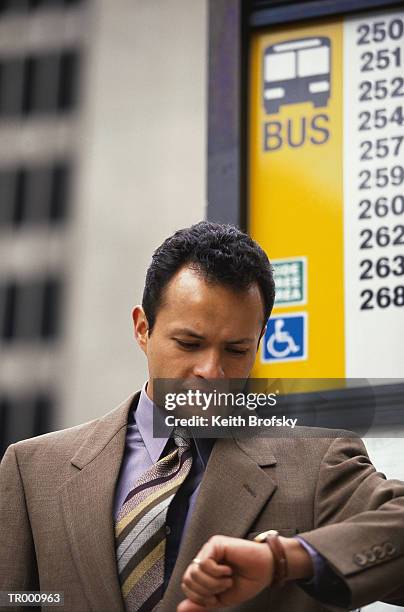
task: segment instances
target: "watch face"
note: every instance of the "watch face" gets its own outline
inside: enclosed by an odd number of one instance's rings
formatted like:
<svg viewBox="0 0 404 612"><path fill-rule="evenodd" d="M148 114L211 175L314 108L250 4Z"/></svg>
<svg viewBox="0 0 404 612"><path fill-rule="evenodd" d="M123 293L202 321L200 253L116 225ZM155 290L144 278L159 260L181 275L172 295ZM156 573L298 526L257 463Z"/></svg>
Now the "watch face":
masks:
<svg viewBox="0 0 404 612"><path fill-rule="evenodd" d="M261 543L266 541L267 537L271 535L278 535L278 532L275 530L270 530L263 532L254 537L254 542L256 542Z"/></svg>

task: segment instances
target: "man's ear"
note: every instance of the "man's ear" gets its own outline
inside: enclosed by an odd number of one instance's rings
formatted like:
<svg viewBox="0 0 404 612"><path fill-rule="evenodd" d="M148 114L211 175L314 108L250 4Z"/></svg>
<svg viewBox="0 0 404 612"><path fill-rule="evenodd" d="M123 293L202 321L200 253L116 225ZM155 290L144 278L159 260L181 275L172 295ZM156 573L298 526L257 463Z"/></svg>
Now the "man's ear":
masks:
<svg viewBox="0 0 404 612"><path fill-rule="evenodd" d="M142 306L138 305L134 307L132 313L132 317L134 325L134 332L135 338L141 350L147 354L147 347L149 336L149 327L147 319L144 311Z"/></svg>

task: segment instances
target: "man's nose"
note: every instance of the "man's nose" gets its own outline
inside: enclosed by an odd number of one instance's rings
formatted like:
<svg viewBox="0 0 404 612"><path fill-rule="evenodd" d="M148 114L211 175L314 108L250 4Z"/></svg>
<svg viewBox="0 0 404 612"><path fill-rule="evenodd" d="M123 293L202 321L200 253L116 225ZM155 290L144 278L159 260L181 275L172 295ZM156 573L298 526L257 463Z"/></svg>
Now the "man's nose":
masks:
<svg viewBox="0 0 404 612"><path fill-rule="evenodd" d="M207 379L217 379L225 377L225 373L223 368L221 356L219 352L213 351L204 351L200 356L198 363L194 367L194 376Z"/></svg>

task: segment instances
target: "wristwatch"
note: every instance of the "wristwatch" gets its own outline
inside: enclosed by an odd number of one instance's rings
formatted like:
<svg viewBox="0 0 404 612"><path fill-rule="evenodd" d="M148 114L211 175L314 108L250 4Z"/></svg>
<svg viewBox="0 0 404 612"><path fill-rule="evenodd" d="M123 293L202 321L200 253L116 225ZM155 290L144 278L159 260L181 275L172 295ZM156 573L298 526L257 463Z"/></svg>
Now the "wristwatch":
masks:
<svg viewBox="0 0 404 612"><path fill-rule="evenodd" d="M270 586L276 586L283 587L288 577L288 565L285 550L280 540L278 531L274 530L270 530L258 534L254 539L255 542L262 543L266 542L268 545L272 553L274 564L273 578Z"/></svg>

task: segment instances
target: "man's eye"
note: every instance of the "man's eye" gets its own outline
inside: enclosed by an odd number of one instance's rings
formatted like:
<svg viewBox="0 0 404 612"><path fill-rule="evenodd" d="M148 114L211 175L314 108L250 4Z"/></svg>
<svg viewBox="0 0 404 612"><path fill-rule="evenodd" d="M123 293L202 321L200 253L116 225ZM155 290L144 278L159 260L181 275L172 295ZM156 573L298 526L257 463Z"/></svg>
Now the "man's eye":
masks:
<svg viewBox="0 0 404 612"><path fill-rule="evenodd" d="M176 342L183 348L187 349L191 349L198 348L200 344L196 343L192 343L186 342L176 339Z"/></svg>
<svg viewBox="0 0 404 612"><path fill-rule="evenodd" d="M243 355L247 354L248 350L249 349L234 349L228 348L227 351L234 354Z"/></svg>

